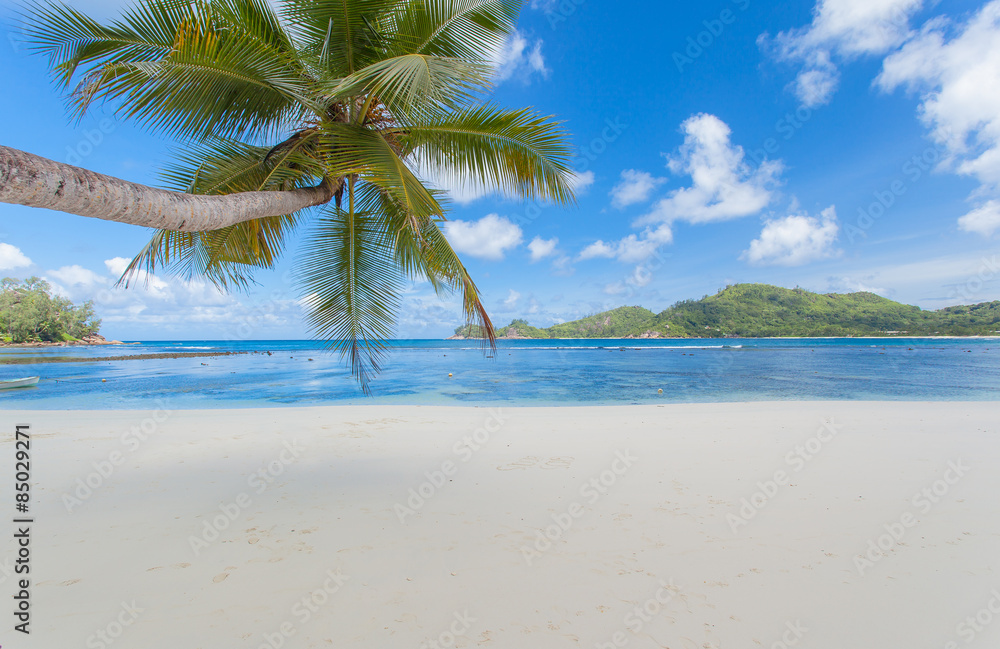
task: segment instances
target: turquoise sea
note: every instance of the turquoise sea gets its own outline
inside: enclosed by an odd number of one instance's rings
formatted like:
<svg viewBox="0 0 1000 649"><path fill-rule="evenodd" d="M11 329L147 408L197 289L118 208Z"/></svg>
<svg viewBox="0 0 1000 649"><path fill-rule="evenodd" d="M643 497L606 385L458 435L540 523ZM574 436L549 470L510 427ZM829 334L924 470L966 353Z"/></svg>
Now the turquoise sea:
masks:
<svg viewBox="0 0 1000 649"><path fill-rule="evenodd" d="M158 399L177 409L300 406L332 404L513 405L578 405L781 400L891 400L1000 401L1000 339L842 339L611 340L501 340L495 358L486 358L476 341L397 340L381 375L372 385L373 397L364 396L338 356L316 341L211 341L147 342L121 346L6 349L0 351L0 379L40 375L38 387L0 391L0 409L146 409ZM218 351L248 351L261 353L224 357L58 363L38 363L40 357L69 357L80 359L137 354Z"/></svg>

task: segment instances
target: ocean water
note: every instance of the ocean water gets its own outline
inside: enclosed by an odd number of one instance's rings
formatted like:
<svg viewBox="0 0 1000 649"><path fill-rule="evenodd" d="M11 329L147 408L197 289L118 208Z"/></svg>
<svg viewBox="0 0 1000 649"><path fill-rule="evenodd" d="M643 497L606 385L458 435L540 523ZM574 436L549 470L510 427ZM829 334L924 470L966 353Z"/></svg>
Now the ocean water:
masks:
<svg viewBox="0 0 1000 649"><path fill-rule="evenodd" d="M40 375L38 387L0 391L0 409L149 409L160 398L173 409L303 406L342 404L459 405L579 405L782 400L889 400L1000 401L1000 339L847 339L611 340L556 340L500 341L495 358L486 358L476 341L397 340L380 377L371 384L373 396L365 397L338 356L316 341L213 341L145 342L124 346L11 349L0 350L0 379ZM93 358L134 354L218 351L272 352L225 357L59 363L39 363L39 357Z"/></svg>

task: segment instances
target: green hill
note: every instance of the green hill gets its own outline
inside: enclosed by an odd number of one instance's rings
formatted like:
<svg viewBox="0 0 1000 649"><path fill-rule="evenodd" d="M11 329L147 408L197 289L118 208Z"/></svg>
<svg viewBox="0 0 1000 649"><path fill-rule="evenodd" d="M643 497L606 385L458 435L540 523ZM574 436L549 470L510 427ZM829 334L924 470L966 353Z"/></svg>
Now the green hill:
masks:
<svg viewBox="0 0 1000 649"><path fill-rule="evenodd" d="M580 320L556 325L546 330L551 338L611 338L624 337L652 325L656 315L651 311L642 307L631 307L625 306L614 310L593 315Z"/></svg>
<svg viewBox="0 0 1000 649"><path fill-rule="evenodd" d="M865 292L846 294L817 294L799 288L789 289L762 284L741 284L729 287L712 296L679 302L659 314L640 307L623 307L545 329L532 328L525 320L517 320L497 332L499 337L544 338L603 338L784 337L828 337L907 335L995 335L1000 332L1000 301L928 311Z"/></svg>
<svg viewBox="0 0 1000 649"><path fill-rule="evenodd" d="M546 330L539 329L530 325L526 320L516 319L508 326L497 330L497 338L527 338L544 339L552 337Z"/></svg>
<svg viewBox="0 0 1000 649"><path fill-rule="evenodd" d="M743 284L729 287L715 295L696 301L679 302L657 316L654 329L675 337L703 337L860 336L904 332L914 335L935 333L942 325L942 319L917 307L901 304L874 294L865 292L846 294L818 294L799 289L788 289L760 284Z"/></svg>

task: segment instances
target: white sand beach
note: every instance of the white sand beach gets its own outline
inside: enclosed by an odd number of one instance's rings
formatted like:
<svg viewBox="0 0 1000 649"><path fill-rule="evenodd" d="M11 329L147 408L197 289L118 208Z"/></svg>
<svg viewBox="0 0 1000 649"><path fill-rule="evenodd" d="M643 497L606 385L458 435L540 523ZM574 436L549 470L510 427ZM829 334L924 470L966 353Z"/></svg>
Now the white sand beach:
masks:
<svg viewBox="0 0 1000 649"><path fill-rule="evenodd" d="M1000 419L996 403L790 402L577 408L344 407L160 412L5 412L2 481L13 484L13 424L32 424L32 448L31 635L13 634L10 614L1 639L4 647L362 648L481 647L667 647L674 649L901 647L998 646L1000 618ZM13 527L8 523L2 593L15 595Z"/></svg>

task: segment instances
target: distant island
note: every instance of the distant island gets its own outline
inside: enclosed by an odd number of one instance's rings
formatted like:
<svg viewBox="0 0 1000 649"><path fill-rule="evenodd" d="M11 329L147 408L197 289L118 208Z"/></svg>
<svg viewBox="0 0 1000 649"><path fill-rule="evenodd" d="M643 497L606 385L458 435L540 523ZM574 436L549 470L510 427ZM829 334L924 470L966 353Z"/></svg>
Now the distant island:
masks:
<svg viewBox="0 0 1000 649"><path fill-rule="evenodd" d="M1000 336L1000 301L926 311L914 306L902 304L869 292L858 292L847 294L818 294L799 288L789 289L763 284L738 284L721 289L716 295L679 302L658 314L639 306L625 306L543 329L532 326L520 318L497 331L497 337L507 339L610 338L629 339L689 338L851 337L880 336ZM457 328L452 339L481 338L481 331L475 324Z"/></svg>
<svg viewBox="0 0 1000 649"><path fill-rule="evenodd" d="M51 285L36 276L23 281L8 277L0 281L0 345L36 346L70 344L115 344L119 341L107 341L99 332L101 320L97 318L91 300L77 306L66 298L53 295Z"/></svg>

